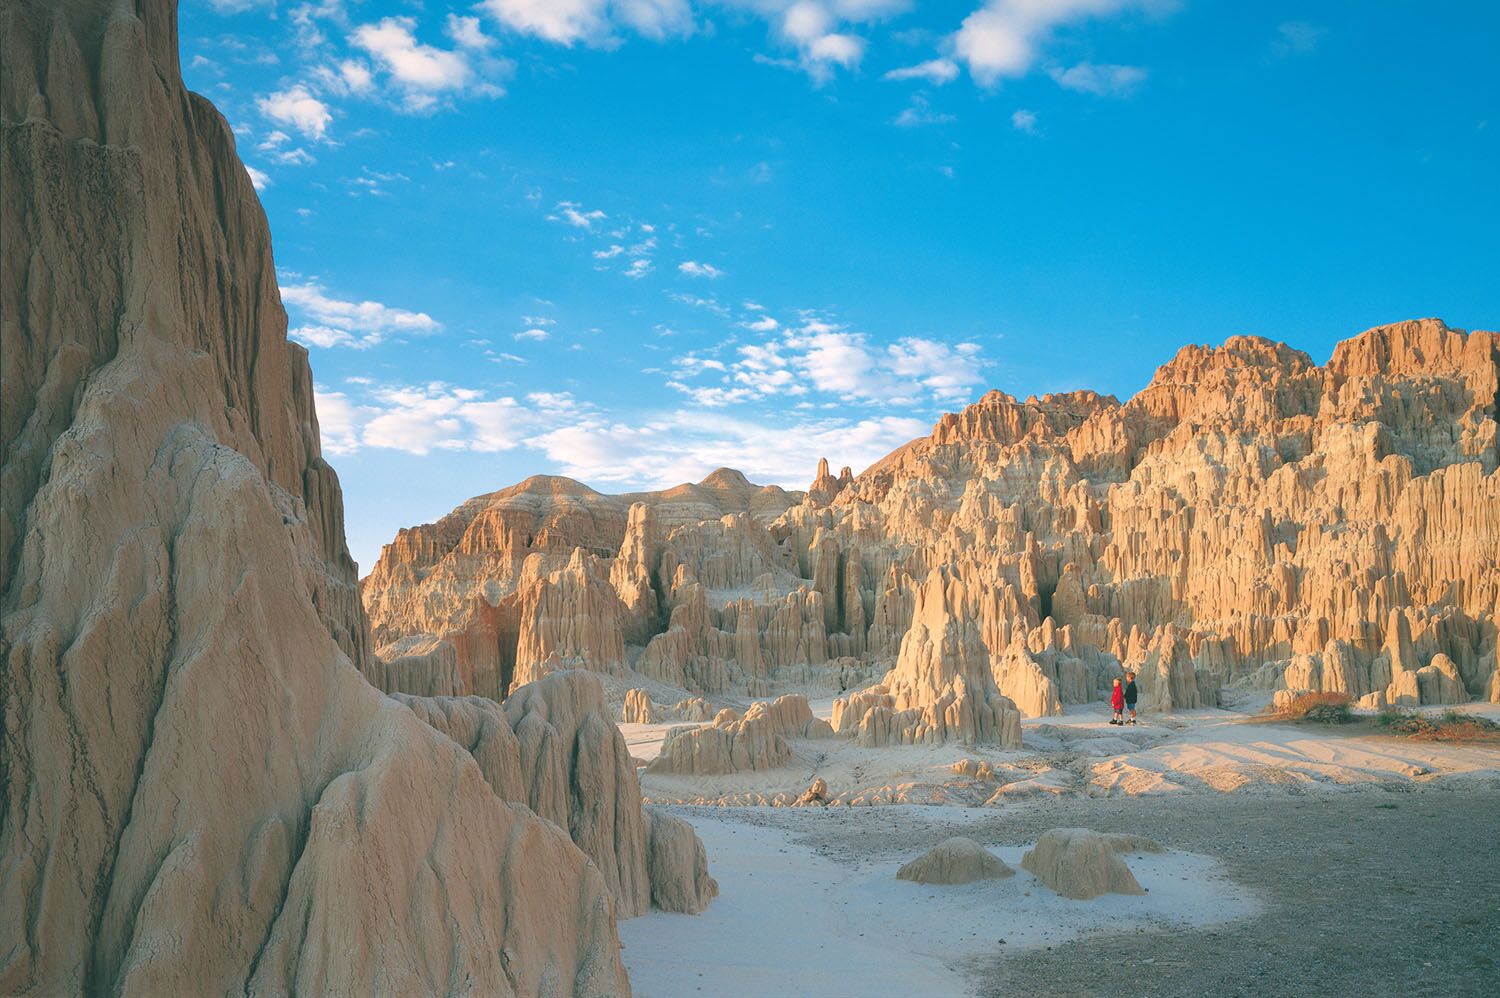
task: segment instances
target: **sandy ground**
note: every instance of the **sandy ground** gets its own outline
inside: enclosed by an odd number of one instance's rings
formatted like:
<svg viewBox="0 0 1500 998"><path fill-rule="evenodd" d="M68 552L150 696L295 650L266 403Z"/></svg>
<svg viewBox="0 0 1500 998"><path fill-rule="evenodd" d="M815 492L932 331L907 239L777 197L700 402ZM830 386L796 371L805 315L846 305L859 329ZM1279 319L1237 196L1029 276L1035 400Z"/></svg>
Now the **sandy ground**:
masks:
<svg viewBox="0 0 1500 998"><path fill-rule="evenodd" d="M777 770L702 777L643 774L642 789L648 800L667 803L759 804L793 800L817 776L824 778L835 798L846 803L998 804L1038 795L1104 797L1322 787L1337 789L1422 784L1451 780L1467 784L1500 786L1500 751L1494 746L1449 745L1319 725L1269 723L1255 716L1265 697L1227 708L1164 715L1144 715L1136 727L1111 726L1103 706L1070 707L1064 716L1025 721L1022 750L1008 751L950 745L863 749L845 738L793 742L793 763ZM621 726L635 757L653 759L670 724ZM951 766L965 758L991 763L996 775L991 781L954 776ZM1458 708L1500 720L1500 705L1475 704ZM814 714L829 716L832 699L813 701Z"/></svg>
<svg viewBox="0 0 1500 998"><path fill-rule="evenodd" d="M743 996L803 994L881 996L972 994L974 965L1000 945L1015 951L1044 947L1123 926L1169 930L1226 923L1260 910L1251 893L1228 880L1212 858L1177 851L1126 858L1147 896L1109 895L1086 903L1058 897L1020 867L1024 847L999 847L993 851L1017 871L1013 877L958 886L921 885L895 879L899 866L949 835L948 828L971 826L974 810L898 806L876 810L812 809L766 813L767 808L680 809L702 836L722 894L703 915L687 916L655 912L619 926L634 989L644 998L678 995ZM863 832L884 837L881 848L864 851ZM857 829L861 842L847 841Z"/></svg>
<svg viewBox="0 0 1500 998"><path fill-rule="evenodd" d="M648 998L670 995L1066 995L1371 994L1492 995L1500 992L1500 790L1432 786L1337 792L1316 788L1275 795L1215 794L1110 799L1044 798L1001 809L906 806L859 808L677 808L702 834L723 895L700 917L656 913L620 924L626 959L637 993ZM1172 851L1125 858L1149 895L1078 902L1058 898L1017 866L1023 849L1047 828L1070 826L1150 834ZM981 841L1018 870L1009 880L954 887L917 886L893 879L900 864L952 833Z"/></svg>
<svg viewBox="0 0 1500 998"><path fill-rule="evenodd" d="M839 739L794 742L794 763L775 771L706 777L642 776L645 797L670 803L698 829L723 892L706 913L694 917L656 913L620 924L627 965L639 995L917 995L1500 994L1500 747L1432 743L1343 728L1266 722L1253 716L1264 698L1251 694L1223 709L1147 717L1135 728L1112 727L1103 708L1072 708L1062 717L1026 721L1024 749L1008 752L950 746L863 749ZM1170 852L1126 859L1149 895L1076 902L1058 898L1018 867L1022 853L1046 828L1075 826L1152 835ZM1014 878L960 887L920 886L894 880L897 867L952 833L975 837L1018 870ZM792 800L818 775L838 799L853 806L802 808L755 806ZM670 724L622 726L634 756L653 759ZM988 761L996 772L989 781L956 776L949 767L964 758ZM1496 705L1471 704L1460 709L1500 720ZM813 700L814 713L827 717L832 698Z"/></svg>

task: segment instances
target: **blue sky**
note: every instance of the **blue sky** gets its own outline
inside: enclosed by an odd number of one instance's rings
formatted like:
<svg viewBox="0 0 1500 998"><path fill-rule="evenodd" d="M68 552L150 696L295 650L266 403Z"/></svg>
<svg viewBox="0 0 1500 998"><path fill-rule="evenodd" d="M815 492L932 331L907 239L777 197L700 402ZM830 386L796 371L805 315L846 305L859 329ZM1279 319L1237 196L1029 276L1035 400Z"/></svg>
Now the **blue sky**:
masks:
<svg viewBox="0 0 1500 998"><path fill-rule="evenodd" d="M992 387L1022 396L1086 386L1127 398L1181 345L1250 332L1284 340L1324 361L1336 340L1383 322L1435 314L1462 328L1500 327L1500 6L1493 3L1211 3L1206 0L980 0L927 4L894 0L488 0L481 2L208 0L180 6L184 77L226 113L267 210L293 335L310 347L326 450L344 482L351 549L365 571L399 526L432 520L464 499L539 472L567 473L609 492L695 480L727 463L762 481L805 487L818 456L859 469Z"/></svg>

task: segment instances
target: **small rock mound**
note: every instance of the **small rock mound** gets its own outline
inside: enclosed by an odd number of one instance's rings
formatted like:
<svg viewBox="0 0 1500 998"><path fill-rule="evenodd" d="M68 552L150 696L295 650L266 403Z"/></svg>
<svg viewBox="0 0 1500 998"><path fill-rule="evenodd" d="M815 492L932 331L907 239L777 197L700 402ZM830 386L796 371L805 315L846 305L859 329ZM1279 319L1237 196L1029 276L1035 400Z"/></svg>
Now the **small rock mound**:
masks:
<svg viewBox="0 0 1500 998"><path fill-rule="evenodd" d="M1085 829L1052 829L1043 834L1034 848L1023 855L1022 866L1060 895L1077 900L1087 900L1106 893L1141 895L1145 893L1118 854L1123 851L1162 852L1161 847L1152 840L1141 836L1108 834Z"/></svg>
<svg viewBox="0 0 1500 998"><path fill-rule="evenodd" d="M822 777L816 777L809 787L795 802L793 806L825 806L829 803L830 795L828 785Z"/></svg>
<svg viewBox="0 0 1500 998"><path fill-rule="evenodd" d="M692 722L706 722L713 718L714 712L707 700L701 697L696 697L678 701L671 709L671 713L675 719Z"/></svg>
<svg viewBox="0 0 1500 998"><path fill-rule="evenodd" d="M634 688L627 691L622 708L621 715L621 723L653 724L659 723L658 713L646 689Z"/></svg>
<svg viewBox="0 0 1500 998"><path fill-rule="evenodd" d="M942 842L920 857L902 866L896 878L926 884L958 885L984 879L1000 879L1014 875L1014 871L1001 860L972 839L955 836Z"/></svg>
<svg viewBox="0 0 1500 998"><path fill-rule="evenodd" d="M957 775L984 781L994 781L995 775L993 765L987 761L966 758L955 763L950 767L951 771Z"/></svg>

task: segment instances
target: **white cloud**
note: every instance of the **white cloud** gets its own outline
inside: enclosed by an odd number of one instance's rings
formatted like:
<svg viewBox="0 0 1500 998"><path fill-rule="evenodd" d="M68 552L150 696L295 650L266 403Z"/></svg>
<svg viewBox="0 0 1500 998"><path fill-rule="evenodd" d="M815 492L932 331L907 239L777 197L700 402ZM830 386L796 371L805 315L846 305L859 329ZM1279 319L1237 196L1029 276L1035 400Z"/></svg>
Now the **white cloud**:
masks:
<svg viewBox="0 0 1500 998"><path fill-rule="evenodd" d="M314 386L314 398L320 433L322 448L325 453L339 455L352 453L359 448L359 413L343 392L330 392L320 386Z"/></svg>
<svg viewBox="0 0 1500 998"><path fill-rule="evenodd" d="M1151 9L1166 7L1170 0L988 0L985 4L965 18L960 28L949 40L953 55L965 64L976 81L985 86L993 85L1003 78L1021 77L1030 71L1038 57L1038 50L1056 28L1085 18L1112 15L1132 8Z"/></svg>
<svg viewBox="0 0 1500 998"><path fill-rule="evenodd" d="M274 5L275 0L210 0L210 4L217 13L224 15L239 13L261 7L270 7Z"/></svg>
<svg viewBox="0 0 1500 998"><path fill-rule="evenodd" d="M734 366L734 380L752 389L761 395L782 393L791 394L805 394L806 389L797 383L796 376L790 366L790 362L781 352L782 345L777 341L765 344L746 344L739 348L740 359Z"/></svg>
<svg viewBox="0 0 1500 998"><path fill-rule="evenodd" d="M952 81L958 75L959 67L953 60L946 58L936 58L911 66L898 68L885 73L883 79L890 81L903 81L919 79L935 85L941 85Z"/></svg>
<svg viewBox="0 0 1500 998"><path fill-rule="evenodd" d="M927 99L920 94L912 95L910 104L894 120L894 124L901 127L918 127L927 125L946 124L956 120L955 115L933 111Z"/></svg>
<svg viewBox="0 0 1500 998"><path fill-rule="evenodd" d="M356 341L354 336L346 330L322 325L304 325L289 329L288 336L306 345L324 348L347 345L354 345Z"/></svg>
<svg viewBox="0 0 1500 998"><path fill-rule="evenodd" d="M913 438L927 433L931 426L917 419L886 417L855 421L836 419L763 423L700 410L671 412L633 424L595 417L539 435L530 442L560 467L560 472L601 486L659 488L701 479L716 468L727 465L743 471L752 481L804 489L813 476L818 458L826 456L835 464L862 469Z"/></svg>
<svg viewBox="0 0 1500 998"><path fill-rule="evenodd" d="M753 389L710 386L704 387L692 386L674 380L667 382L667 386L683 393L699 405L708 408L718 408L732 404L750 401L760 397Z"/></svg>
<svg viewBox="0 0 1500 998"><path fill-rule="evenodd" d="M557 202L554 213L547 216L549 220L562 222L575 227L592 230L595 224L604 220L608 217L602 210L584 210L579 203L570 201Z"/></svg>
<svg viewBox="0 0 1500 998"><path fill-rule="evenodd" d="M437 450L503 451L517 447L536 426L536 415L513 398L486 399L481 391L435 382L422 386L378 386L371 391L371 403L355 411L361 422L358 433L359 445L398 450L421 455Z"/></svg>
<svg viewBox="0 0 1500 998"><path fill-rule="evenodd" d="M715 279L723 276L724 272L711 264L689 260L681 262L678 266L678 271L689 277Z"/></svg>
<svg viewBox="0 0 1500 998"><path fill-rule="evenodd" d="M914 380L938 399L947 402L958 402L966 399L970 390L982 380L979 344L964 342L951 346L945 342L915 337L906 337L889 346L887 367L897 378Z"/></svg>
<svg viewBox="0 0 1500 998"><path fill-rule="evenodd" d="M1144 81L1148 73L1144 68L1125 65L1097 64L1082 62L1066 69L1054 68L1048 72L1058 84L1066 89L1102 96L1119 97L1130 96Z"/></svg>
<svg viewBox="0 0 1500 998"><path fill-rule="evenodd" d="M409 17L387 17L374 24L362 25L355 30L351 38L353 44L367 52L403 87L430 95L442 91L461 91L471 83L473 71L466 57L461 52L444 50L417 41L413 33L417 21Z"/></svg>
<svg viewBox="0 0 1500 998"><path fill-rule="evenodd" d="M553 42L570 45L580 40L599 37L608 32L607 3L603 0L484 0L479 6L499 22L517 32L534 35Z"/></svg>
<svg viewBox="0 0 1500 998"><path fill-rule="evenodd" d="M639 258L632 261L629 267L623 271L625 276L633 278L642 278L649 274L653 268L650 259Z"/></svg>
<svg viewBox="0 0 1500 998"><path fill-rule="evenodd" d="M316 346L346 345L364 347L374 345L392 333L431 333L441 328L440 324L426 313L391 307L375 301L349 301L331 297L321 284L310 282L282 284L281 297L288 309L307 316L312 321L298 327L292 334Z"/></svg>
<svg viewBox="0 0 1500 998"><path fill-rule="evenodd" d="M859 65L867 45L863 38L835 30L839 20L828 4L814 0L798 0L785 7L780 16L780 35L798 49L800 66L817 82L827 81L835 68L851 69ZM839 14L850 13L861 15L860 4L853 4Z"/></svg>
<svg viewBox="0 0 1500 998"><path fill-rule="evenodd" d="M257 100L257 107L267 119L279 124L294 128L310 139L321 140L333 118L327 105L317 98L303 85L297 84L285 90L275 92Z"/></svg>
<svg viewBox="0 0 1500 998"><path fill-rule="evenodd" d="M262 191L271 185L270 177L263 171L249 164L245 164L245 168L255 190Z"/></svg>
<svg viewBox="0 0 1500 998"><path fill-rule="evenodd" d="M1037 126L1037 115L1032 111L1025 109L1018 109L1011 114L1011 120L1013 127L1020 131L1030 134L1035 134Z"/></svg>
<svg viewBox="0 0 1500 998"><path fill-rule="evenodd" d="M539 328L530 328L520 332L513 334L513 339L520 341L526 340L537 341L544 341L549 338L549 334L546 330Z"/></svg>
<svg viewBox="0 0 1500 998"><path fill-rule="evenodd" d="M624 246L617 244L613 244L606 248L593 251L593 257L597 259L604 260L610 259L621 254L624 250Z"/></svg>
<svg viewBox="0 0 1500 998"><path fill-rule="evenodd" d="M573 395L568 392L534 392L527 395L527 399L540 409L554 411L571 411L577 407L577 403Z"/></svg>
<svg viewBox="0 0 1500 998"><path fill-rule="evenodd" d="M849 403L911 405L927 399L948 404L963 402L983 380L981 348L972 342L953 343L922 337L905 337L885 346L874 344L867 335L816 318L764 342L737 345L732 364L703 360L691 353L677 360L669 385L702 403L716 405L779 396L801 396L816 392ZM691 379L717 374L718 384L691 384ZM759 331L770 331L778 328L773 322Z"/></svg>
<svg viewBox="0 0 1500 998"><path fill-rule="evenodd" d="M464 49L487 50L495 41L483 32L479 18L471 16L463 16L450 12L447 16L445 30L447 36Z"/></svg>
<svg viewBox="0 0 1500 998"><path fill-rule="evenodd" d="M768 315L764 315L759 318L754 320L741 323L742 327L749 330L759 332L768 332L776 330L779 326L778 320Z"/></svg>
<svg viewBox="0 0 1500 998"><path fill-rule="evenodd" d="M504 26L520 33L534 35L549 41L569 46L579 42L600 43L608 41L616 25L627 27L644 36L657 39L691 32L693 24L691 8L687 0L482 0L479 7Z"/></svg>
<svg viewBox="0 0 1500 998"><path fill-rule="evenodd" d="M727 318L730 314L728 309L714 297L703 297L677 292L669 292L668 297L672 300L691 307L700 308L711 312L719 316Z"/></svg>
<svg viewBox="0 0 1500 998"><path fill-rule="evenodd" d="M338 67L338 73L340 78L351 92L355 94L363 94L371 92L374 88L374 80L373 75L368 66L354 60L342 60Z"/></svg>
<svg viewBox="0 0 1500 998"><path fill-rule="evenodd" d="M367 96L375 91L374 75L365 63L352 59L344 59L336 65L322 65L314 68L313 75L322 90L338 96Z"/></svg>

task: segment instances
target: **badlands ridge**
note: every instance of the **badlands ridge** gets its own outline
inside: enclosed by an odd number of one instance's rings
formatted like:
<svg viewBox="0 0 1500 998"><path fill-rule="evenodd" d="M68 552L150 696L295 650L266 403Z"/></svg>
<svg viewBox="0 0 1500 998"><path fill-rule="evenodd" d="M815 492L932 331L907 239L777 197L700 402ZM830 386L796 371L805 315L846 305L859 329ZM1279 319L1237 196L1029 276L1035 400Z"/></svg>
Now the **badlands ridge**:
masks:
<svg viewBox="0 0 1500 998"><path fill-rule="evenodd" d="M1021 745L1021 721L1097 701L1125 668L1139 672L1145 709L1160 712L1217 706L1226 687L1347 693L1366 708L1500 701L1496 622L1500 614L1499 336L1422 320L1377 328L1340 343L1325 366L1288 346L1252 336L1183 349L1128 403L1086 391L1019 400L995 391L858 475L832 476L825 461L805 494L753 485L729 469L663 492L607 496L569 479L541 476L468 502L435 523L401 530L360 586L375 645L368 676L383 689L433 696L476 694L495 698L559 669L586 669L603 675L628 721L712 721L696 730L671 731L651 772L725 773L785 763L786 739L842 737L865 747L919 743ZM796 696L738 711L748 697L835 695L826 726Z"/></svg>
<svg viewBox="0 0 1500 998"><path fill-rule="evenodd" d="M1027 744L1080 760L1078 714L1125 666L1138 669L1155 726L1096 741L1155 751L1177 715L1218 704L1227 689L1344 691L1368 705L1500 700L1495 627L1500 609L1497 336L1423 321L1376 329L1341 344L1327 366L1264 339L1185 349L1127 404L1086 392L1019 402L995 392L858 476L821 469L807 493L756 487L729 470L666 492L610 497L564 479L541 478L471 501L437 523L401 532L363 583L346 549L340 483L322 456L307 353L287 340L266 219L222 115L182 85L172 0L9 0L0 11L0 200L3 390L0 394L0 784L0 992L11 994L437 993L629 995L620 921L642 941L632 959L693 968L671 942L730 924L726 948L750 945L719 894L699 829L642 798L751 802L798 781L791 814L855 813L820 805L910 799L898 786L859 796L870 758L929 752L978 804L1049 785L1016 750ZM1117 860L1145 842L1060 829L1040 835L1003 884L1051 883L1059 893L1127 895L1154 860ZM917 865L923 879L965 879L1006 865L972 842ZM753 927L807 936L780 892ZM786 850L762 844L742 882L784 874ZM1054 897L1036 897L1022 915L1037 926L1063 917ZM890 868L875 889L905 890Z"/></svg>

